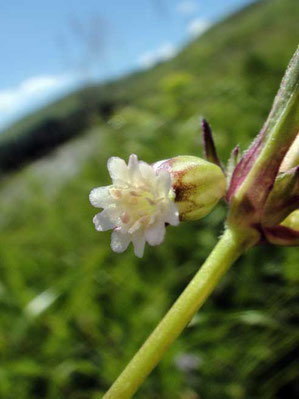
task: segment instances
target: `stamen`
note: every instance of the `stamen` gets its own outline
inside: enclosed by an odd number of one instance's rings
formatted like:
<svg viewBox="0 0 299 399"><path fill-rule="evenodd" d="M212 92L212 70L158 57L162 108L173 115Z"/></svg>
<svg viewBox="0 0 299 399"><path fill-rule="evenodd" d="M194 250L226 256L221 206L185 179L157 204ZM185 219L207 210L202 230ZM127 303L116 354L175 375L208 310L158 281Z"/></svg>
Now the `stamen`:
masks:
<svg viewBox="0 0 299 399"><path fill-rule="evenodd" d="M109 192L110 192L111 196L115 199L120 199L122 196L121 190L119 189L111 188Z"/></svg>
<svg viewBox="0 0 299 399"><path fill-rule="evenodd" d="M124 212L120 217L121 221L125 224L127 224L129 222L130 218L129 214L126 212Z"/></svg>
<svg viewBox="0 0 299 399"><path fill-rule="evenodd" d="M153 206L156 205L156 202L151 199L147 197L145 198L149 203L149 204Z"/></svg>
<svg viewBox="0 0 299 399"><path fill-rule="evenodd" d="M136 191L130 191L130 194L133 196L140 197L140 193L139 195Z"/></svg>

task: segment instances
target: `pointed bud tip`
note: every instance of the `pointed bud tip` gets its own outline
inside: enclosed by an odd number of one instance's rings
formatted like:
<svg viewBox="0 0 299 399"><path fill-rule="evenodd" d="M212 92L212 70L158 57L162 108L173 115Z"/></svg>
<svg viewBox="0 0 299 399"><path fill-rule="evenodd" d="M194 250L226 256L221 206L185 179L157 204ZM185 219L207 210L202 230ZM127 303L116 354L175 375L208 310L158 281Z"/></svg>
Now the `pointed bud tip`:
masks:
<svg viewBox="0 0 299 399"><path fill-rule="evenodd" d="M205 118L201 118L201 125L203 144L205 159L215 164L221 168L224 173L224 170L220 160L218 156L214 142L212 131L211 127Z"/></svg>
<svg viewBox="0 0 299 399"><path fill-rule="evenodd" d="M203 130L210 130L210 127L207 121L204 117L201 117L200 119L200 123Z"/></svg>
<svg viewBox="0 0 299 399"><path fill-rule="evenodd" d="M240 151L240 146L239 145L235 145L237 146L233 149L232 154L235 158L236 157L239 155Z"/></svg>

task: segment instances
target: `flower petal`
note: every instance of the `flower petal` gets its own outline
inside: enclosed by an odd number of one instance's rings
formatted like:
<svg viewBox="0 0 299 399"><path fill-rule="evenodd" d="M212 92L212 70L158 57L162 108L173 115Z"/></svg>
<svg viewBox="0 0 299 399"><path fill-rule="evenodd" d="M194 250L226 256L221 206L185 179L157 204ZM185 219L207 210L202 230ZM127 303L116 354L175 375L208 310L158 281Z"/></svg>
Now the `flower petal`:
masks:
<svg viewBox="0 0 299 399"><path fill-rule="evenodd" d="M140 172L145 181L151 181L155 179L156 177L156 173L154 168L150 165L145 162L141 161L139 161L139 166Z"/></svg>
<svg viewBox="0 0 299 399"><path fill-rule="evenodd" d="M172 186L171 185L171 178L170 173L165 170L160 170L157 177L156 189L157 191L157 195L161 196L165 196L167 197Z"/></svg>
<svg viewBox="0 0 299 399"><path fill-rule="evenodd" d="M109 193L109 187L112 187L110 186L106 186L104 187L99 187L92 190L89 195L89 200L90 202L94 207L103 208L107 207L112 201L112 199Z"/></svg>
<svg viewBox="0 0 299 399"><path fill-rule="evenodd" d="M138 258L143 256L146 240L151 245L158 245L163 241L165 234L165 222L176 226L179 222L179 214L178 209L172 200L175 196L171 183L171 176L168 170L157 171L153 166L138 160L137 156L133 154L129 157L128 166L125 161L117 157L111 157L108 161L108 167L113 183L112 185L104 187L99 187L92 190L89 197L92 205L96 207L104 208L104 210L96 215L93 220L97 231L104 231L113 229L111 244L112 249L116 252L123 252L132 240L135 254Z"/></svg>
<svg viewBox="0 0 299 399"><path fill-rule="evenodd" d="M132 240L134 248L134 252L136 256L140 258L143 256L144 252L145 242L145 238L143 234L141 233L137 233L132 236Z"/></svg>
<svg viewBox="0 0 299 399"><path fill-rule="evenodd" d="M111 247L114 252L120 253L124 252L127 248L131 240L131 238L129 234L125 234L118 232L120 231L115 231L112 233L111 240Z"/></svg>
<svg viewBox="0 0 299 399"><path fill-rule="evenodd" d="M106 209L101 212L95 215L93 219L93 222L97 231L104 231L115 228L116 227L114 218L111 217L111 211L108 209Z"/></svg>
<svg viewBox="0 0 299 399"><path fill-rule="evenodd" d="M128 165L129 176L130 176L132 182L136 183L141 180L142 177L140 172L138 158L135 154L131 154L129 158Z"/></svg>
<svg viewBox="0 0 299 399"><path fill-rule="evenodd" d="M167 205L167 207L163 215L165 223L169 223L170 225L177 226L179 223L179 213L177 205L174 202L170 201L169 201Z"/></svg>
<svg viewBox="0 0 299 399"><path fill-rule="evenodd" d="M147 228L145 232L145 237L148 243L153 246L158 245L160 245L164 239L165 233L165 223L159 220L154 224Z"/></svg>
<svg viewBox="0 0 299 399"><path fill-rule="evenodd" d="M129 177L128 172L128 168L124 160L118 157L111 157L108 159L107 166L108 170L110 174L113 184L127 183Z"/></svg>

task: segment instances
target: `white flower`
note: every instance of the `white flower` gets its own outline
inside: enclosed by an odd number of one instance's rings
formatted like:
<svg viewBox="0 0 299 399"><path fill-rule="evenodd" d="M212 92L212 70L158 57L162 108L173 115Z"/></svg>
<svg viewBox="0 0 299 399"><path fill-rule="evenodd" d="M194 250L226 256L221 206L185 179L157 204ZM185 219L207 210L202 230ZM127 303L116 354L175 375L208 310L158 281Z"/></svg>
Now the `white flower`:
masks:
<svg viewBox="0 0 299 399"><path fill-rule="evenodd" d="M178 225L179 221L179 213L176 205L174 202L175 196L172 186L170 173L164 170L160 171L156 171L154 167L142 161L138 161L137 155L132 154L129 159L128 166L125 161L117 157L111 157L108 161L108 168L113 184L109 186L96 188L91 191L89 198L92 205L99 208L104 208L103 212L97 213L93 219L96 230L101 231L113 229L111 243L113 251L120 253L126 250L130 242L133 243L135 255L139 257L143 256L145 243L146 241L151 245L159 245L163 241L165 234L165 224Z"/></svg>

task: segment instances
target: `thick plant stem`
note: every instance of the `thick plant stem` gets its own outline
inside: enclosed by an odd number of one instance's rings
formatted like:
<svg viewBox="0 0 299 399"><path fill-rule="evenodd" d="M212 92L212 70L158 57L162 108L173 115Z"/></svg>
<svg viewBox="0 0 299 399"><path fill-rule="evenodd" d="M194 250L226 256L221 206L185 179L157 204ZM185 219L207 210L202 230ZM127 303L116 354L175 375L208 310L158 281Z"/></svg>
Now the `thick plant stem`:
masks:
<svg viewBox="0 0 299 399"><path fill-rule="evenodd" d="M147 376L158 363L167 349L179 335L189 322L211 292L215 287L222 276L236 259L253 243L230 230L226 230L210 255L203 265L163 319L124 370L102 399L127 399L131 398Z"/></svg>

